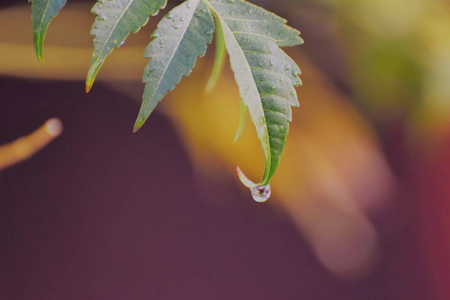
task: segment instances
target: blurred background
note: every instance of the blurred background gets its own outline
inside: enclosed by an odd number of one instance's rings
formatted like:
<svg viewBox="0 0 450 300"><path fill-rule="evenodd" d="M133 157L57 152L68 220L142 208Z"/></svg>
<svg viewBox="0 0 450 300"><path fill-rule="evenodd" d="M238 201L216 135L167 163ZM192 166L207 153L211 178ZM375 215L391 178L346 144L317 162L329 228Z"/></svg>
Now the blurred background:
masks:
<svg viewBox="0 0 450 300"><path fill-rule="evenodd" d="M328 0L252 1L286 18L290 25L300 30L306 44L285 50L301 66L303 85L298 91L301 108L295 109L287 144L278 172L272 180L272 198L265 204L256 203L234 174L237 164L255 181L263 172L263 155L250 120L236 146L232 142L238 124L239 106L238 90L228 63L215 89L207 95L204 88L213 64L214 44L198 63L191 76L184 78L175 91L168 94L139 133L131 134L144 86L140 82L146 60L141 56L160 17L179 2L169 0L169 7L107 58L89 95L84 93L84 81L92 53L92 36L88 35L95 16L88 13L95 1L70 1L50 25L44 47L44 65L37 62L32 41L30 5L6 0L0 4L0 146L34 131L50 117L60 118L65 127L62 135L30 159L0 172L0 299L450 299L450 201L450 84L450 3L445 0Z"/></svg>

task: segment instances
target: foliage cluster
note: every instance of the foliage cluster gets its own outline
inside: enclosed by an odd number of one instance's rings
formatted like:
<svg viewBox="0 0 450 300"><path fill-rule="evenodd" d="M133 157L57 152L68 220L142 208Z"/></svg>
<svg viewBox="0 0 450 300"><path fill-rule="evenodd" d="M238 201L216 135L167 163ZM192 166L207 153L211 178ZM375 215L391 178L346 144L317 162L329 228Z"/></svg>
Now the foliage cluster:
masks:
<svg viewBox="0 0 450 300"><path fill-rule="evenodd" d="M203 57L216 32L216 60L206 89L211 89L217 81L228 53L239 89L241 100L241 122L236 137L236 141L242 131L247 109L256 129L257 135L261 143L265 159L265 171L259 183L253 183L238 169L239 176L244 185L251 188L255 199L266 200L270 194L269 183L277 168L285 145L292 116L291 106L299 106L295 87L301 85L299 66L280 48L303 43L298 31L286 25L286 20L255 5L242 0L188 0L173 9L162 18L152 36L152 40L145 50L144 56L150 59L145 68L142 80L145 85L142 104L134 128L135 133L143 125L151 113L168 92L174 89L182 77L190 74L198 57ZM123 45L128 35L136 32L148 22L150 16L154 16L167 5L167 0L99 0L90 11L97 15L91 31L94 36L94 49L86 80L86 91L89 92L99 71L107 56L115 49ZM67 0L29 0L32 4L33 35L37 58L43 63L43 41L50 22L65 5Z"/></svg>

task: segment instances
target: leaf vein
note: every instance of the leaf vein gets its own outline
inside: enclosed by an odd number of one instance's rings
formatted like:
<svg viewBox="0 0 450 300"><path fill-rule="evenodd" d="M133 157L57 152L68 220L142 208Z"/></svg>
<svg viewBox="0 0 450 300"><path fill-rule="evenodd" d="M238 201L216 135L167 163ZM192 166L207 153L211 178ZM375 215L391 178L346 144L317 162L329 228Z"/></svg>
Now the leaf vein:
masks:
<svg viewBox="0 0 450 300"><path fill-rule="evenodd" d="M136 0L139 2L146 8L150 11L151 11L151 8L147 5L141 0Z"/></svg>
<svg viewBox="0 0 450 300"><path fill-rule="evenodd" d="M273 23L269 20L261 19L245 19L237 18L225 17L221 17L226 20L241 21L256 22Z"/></svg>
<svg viewBox="0 0 450 300"><path fill-rule="evenodd" d="M258 34L250 32L234 31L231 32L234 34L239 34L255 36L265 38L276 42L280 42L288 40L289 39L284 39L278 40L265 35Z"/></svg>
<svg viewBox="0 0 450 300"><path fill-rule="evenodd" d="M113 32L115 31L116 27L121 20L125 13L126 13L133 2L135 0L131 0L124 8L114 23L114 26L111 26L111 29L108 34L105 40L105 42L98 53L99 53L97 60L100 59L100 53L103 53L103 51L106 46L107 42L110 38Z"/></svg>
<svg viewBox="0 0 450 300"><path fill-rule="evenodd" d="M291 80L289 77L282 73L275 71L276 70L265 69L254 67L251 66L251 69L256 70L263 72L275 73L276 74L281 76L285 78L290 82Z"/></svg>

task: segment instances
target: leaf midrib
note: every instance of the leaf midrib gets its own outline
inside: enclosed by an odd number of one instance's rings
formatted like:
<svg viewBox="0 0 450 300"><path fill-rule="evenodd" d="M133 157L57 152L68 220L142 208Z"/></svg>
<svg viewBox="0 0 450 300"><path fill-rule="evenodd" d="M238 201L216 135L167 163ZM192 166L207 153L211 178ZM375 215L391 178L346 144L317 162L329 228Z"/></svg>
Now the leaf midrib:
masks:
<svg viewBox="0 0 450 300"><path fill-rule="evenodd" d="M257 22L267 23L271 23L273 22L269 20L255 19L245 19L237 18L225 17L221 17L226 20L240 21Z"/></svg>
<svg viewBox="0 0 450 300"><path fill-rule="evenodd" d="M49 0L47 3L47 6L46 4L44 12L41 17L40 22L38 34L38 44L40 40L42 35L41 35L44 21L45 17L46 14L50 5L50 2L53 0ZM40 46L39 48L39 52L42 52L42 50Z"/></svg>
<svg viewBox="0 0 450 300"><path fill-rule="evenodd" d="M95 62L96 63L100 60L101 54L106 46L106 45L112 34L118 24L122 19L123 16L128 10L134 1L135 0L130 0L128 4L124 7L124 9L119 16L112 27L111 28L105 41L102 46L100 51L99 51L96 59Z"/></svg>
<svg viewBox="0 0 450 300"><path fill-rule="evenodd" d="M286 39L278 40L265 35L258 34L250 32L236 31L230 31L234 34L241 34L254 36L268 39L273 41L277 43L278 45L278 42L282 42L290 39Z"/></svg>
<svg viewBox="0 0 450 300"><path fill-rule="evenodd" d="M165 73L166 75L167 71L173 62L173 58L178 51L179 47L179 46L184 39L184 37L194 18L193 17L197 8L201 1L202 0L197 0L197 4L195 8L195 9L192 10L192 12L189 24L184 28L183 33L180 37L178 43L176 44L175 51L174 50L170 57L169 62L164 70L163 74L161 75L160 79L157 83L157 87L153 92L153 93L150 98L154 98L153 97L158 89L161 82L165 76Z"/></svg>

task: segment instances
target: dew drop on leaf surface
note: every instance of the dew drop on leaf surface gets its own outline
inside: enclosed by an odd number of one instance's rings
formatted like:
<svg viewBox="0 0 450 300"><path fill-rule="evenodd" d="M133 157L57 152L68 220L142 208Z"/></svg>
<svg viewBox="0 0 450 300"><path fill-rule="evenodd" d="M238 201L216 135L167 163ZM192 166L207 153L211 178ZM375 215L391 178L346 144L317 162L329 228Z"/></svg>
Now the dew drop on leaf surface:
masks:
<svg viewBox="0 0 450 300"><path fill-rule="evenodd" d="M255 201L260 203L263 202L267 201L271 195L271 189L270 184L262 186L257 186L253 188L250 189L251 191L252 196Z"/></svg>

